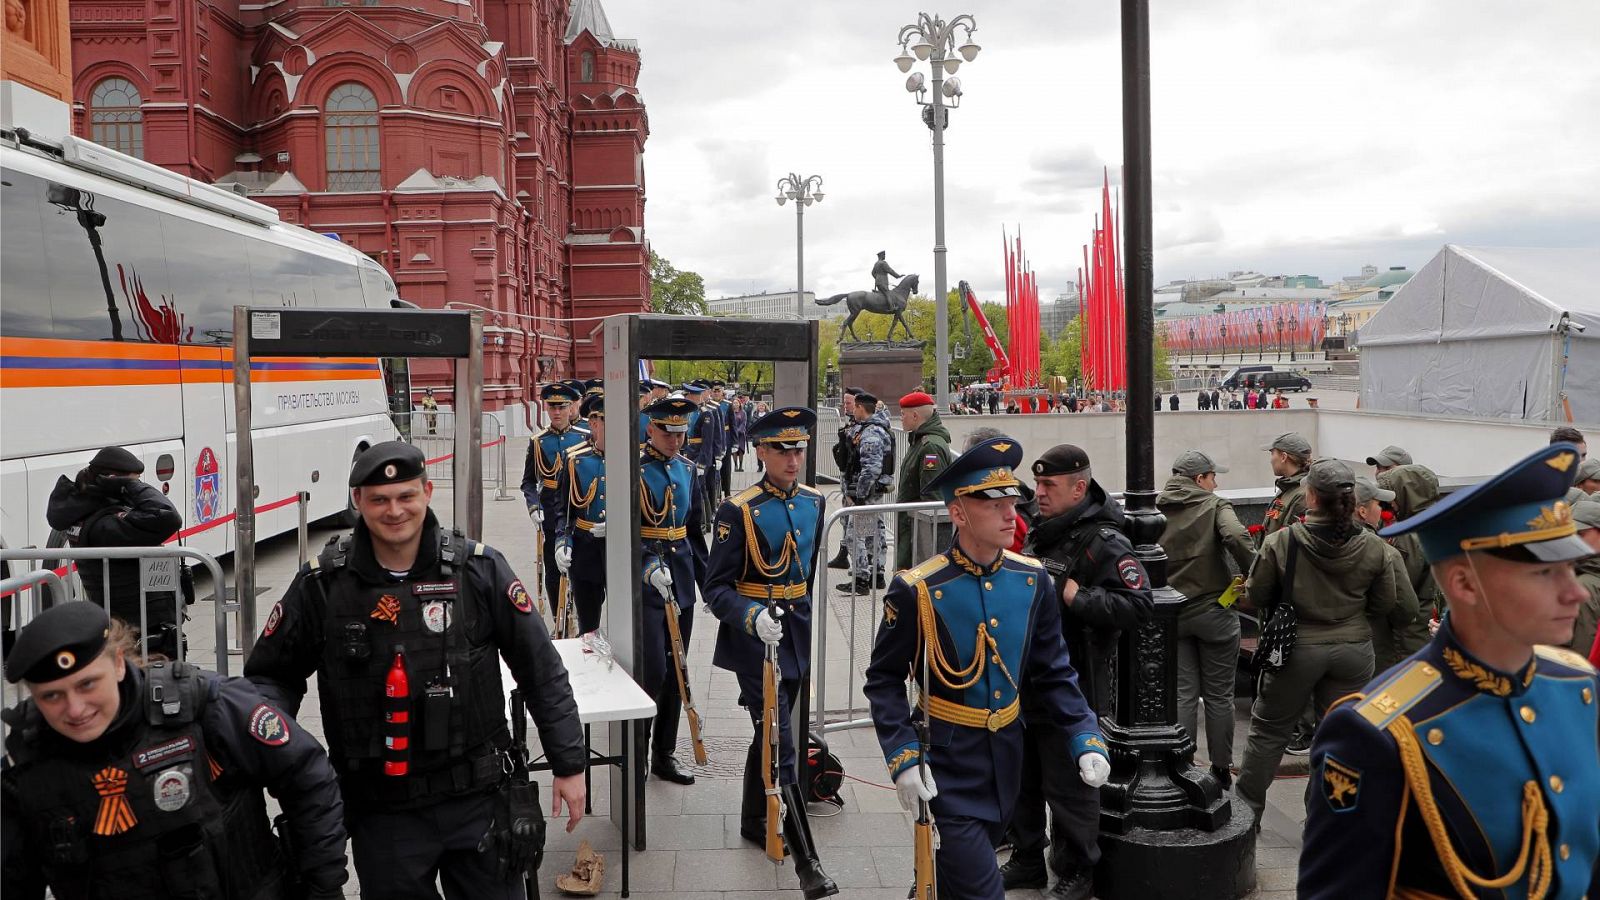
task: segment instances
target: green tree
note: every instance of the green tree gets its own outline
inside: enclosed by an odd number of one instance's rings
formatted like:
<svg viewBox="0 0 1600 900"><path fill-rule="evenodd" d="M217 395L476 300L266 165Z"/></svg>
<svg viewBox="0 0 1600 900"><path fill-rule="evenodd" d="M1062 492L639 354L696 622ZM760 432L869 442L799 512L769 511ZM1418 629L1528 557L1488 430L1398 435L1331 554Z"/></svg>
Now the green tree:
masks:
<svg viewBox="0 0 1600 900"><path fill-rule="evenodd" d="M654 312L669 315L709 315L703 279L698 273L679 270L652 249L649 254L649 263L651 282L651 307Z"/></svg>

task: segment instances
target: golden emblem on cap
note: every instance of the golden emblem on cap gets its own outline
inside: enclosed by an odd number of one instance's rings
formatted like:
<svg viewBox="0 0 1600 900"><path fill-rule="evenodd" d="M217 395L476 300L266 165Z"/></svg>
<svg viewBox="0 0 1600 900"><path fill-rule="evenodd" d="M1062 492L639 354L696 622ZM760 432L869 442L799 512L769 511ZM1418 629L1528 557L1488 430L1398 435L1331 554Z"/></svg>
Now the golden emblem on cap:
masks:
<svg viewBox="0 0 1600 900"><path fill-rule="evenodd" d="M1540 529L1559 528L1571 524L1571 510L1568 504L1563 501L1556 501L1552 507L1541 507L1540 516L1528 522L1529 528Z"/></svg>
<svg viewBox="0 0 1600 900"><path fill-rule="evenodd" d="M998 442L992 445L993 449L1002 453L1008 451L1013 445L1008 442Z"/></svg>
<svg viewBox="0 0 1600 900"><path fill-rule="evenodd" d="M980 481L957 488L954 492L956 496L963 496L989 489L1018 486L1020 484L1009 467L1000 467L989 470Z"/></svg>
<svg viewBox="0 0 1600 900"><path fill-rule="evenodd" d="M785 410L783 413L786 417L791 418L797 417L801 414L799 410Z"/></svg>
<svg viewBox="0 0 1600 900"><path fill-rule="evenodd" d="M1564 452L1546 460L1546 464L1559 471L1566 472L1573 464L1576 460L1576 455L1570 452Z"/></svg>
<svg viewBox="0 0 1600 900"><path fill-rule="evenodd" d="M58 667L63 670L69 669L76 663L76 655L70 651L62 650L56 656L55 661Z"/></svg>

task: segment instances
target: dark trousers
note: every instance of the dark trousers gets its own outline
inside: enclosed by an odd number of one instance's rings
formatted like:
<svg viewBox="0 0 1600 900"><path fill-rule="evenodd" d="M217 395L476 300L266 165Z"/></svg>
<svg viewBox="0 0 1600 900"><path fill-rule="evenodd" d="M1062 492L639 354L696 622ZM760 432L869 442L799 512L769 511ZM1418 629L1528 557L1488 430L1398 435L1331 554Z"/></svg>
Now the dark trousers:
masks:
<svg viewBox="0 0 1600 900"><path fill-rule="evenodd" d="M644 619L642 656L637 683L657 703L657 712L646 732L653 760L670 756L675 752L682 713L682 701L673 667L672 652L663 609L646 604L642 614ZM678 613L679 625L686 654L691 639L694 615L692 606ZM669 609L676 608L676 604L668 604ZM647 585L644 590L655 590Z"/></svg>
<svg viewBox="0 0 1600 900"><path fill-rule="evenodd" d="M1066 877L1079 868L1095 866L1100 856L1098 844L1099 790L1083 783L1071 754L1068 737L1055 729L1041 725L1025 729L1021 788L1010 825L1016 854L1040 854L1046 849L1046 808L1050 814L1049 844L1054 845L1048 859L1058 876Z"/></svg>
<svg viewBox="0 0 1600 900"><path fill-rule="evenodd" d="M791 729L793 702L799 691L800 683L798 679L780 678L778 685L779 729L779 771L781 784L798 784L796 745ZM763 705L762 677L737 673L736 679L740 689L739 704L747 709L755 729L756 765L759 769ZM760 782L762 773L758 770L755 774L755 780ZM746 777L751 777L747 770Z"/></svg>
<svg viewBox="0 0 1600 900"><path fill-rule="evenodd" d="M523 900L525 893L521 876L502 879L494 852L480 852L478 846L491 824L495 795L491 792L477 792L414 810L354 813L347 808L346 821L362 895L387 900L438 900L436 881L442 881L445 897L453 900Z"/></svg>
<svg viewBox="0 0 1600 900"><path fill-rule="evenodd" d="M1005 892L993 849L1002 829L999 824L965 816L938 815L936 819L940 845L936 853L936 870L939 900L1004 900Z"/></svg>
<svg viewBox="0 0 1600 900"><path fill-rule="evenodd" d="M557 537L552 528L546 528L543 532L543 541L540 549L544 576L545 599L552 617L560 602L560 583L561 573L555 562L555 551Z"/></svg>
<svg viewBox="0 0 1600 900"><path fill-rule="evenodd" d="M600 628L602 611L606 595L604 580L592 581L569 576L581 634L586 634Z"/></svg>
<svg viewBox="0 0 1600 900"><path fill-rule="evenodd" d="M727 496L731 494L731 477L733 469L734 458L731 452L725 455L722 461L720 469L720 480L722 495Z"/></svg>

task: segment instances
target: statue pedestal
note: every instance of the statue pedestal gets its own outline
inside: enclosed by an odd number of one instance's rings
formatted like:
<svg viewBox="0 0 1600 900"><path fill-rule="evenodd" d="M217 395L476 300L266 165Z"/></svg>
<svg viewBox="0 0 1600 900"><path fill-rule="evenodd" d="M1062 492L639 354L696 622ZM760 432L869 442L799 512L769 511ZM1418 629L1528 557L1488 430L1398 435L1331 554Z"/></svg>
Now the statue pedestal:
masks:
<svg viewBox="0 0 1600 900"><path fill-rule="evenodd" d="M840 361L841 387L860 387L875 396L893 412L898 411L898 399L906 393L923 389L923 352L926 342L869 342L840 344Z"/></svg>

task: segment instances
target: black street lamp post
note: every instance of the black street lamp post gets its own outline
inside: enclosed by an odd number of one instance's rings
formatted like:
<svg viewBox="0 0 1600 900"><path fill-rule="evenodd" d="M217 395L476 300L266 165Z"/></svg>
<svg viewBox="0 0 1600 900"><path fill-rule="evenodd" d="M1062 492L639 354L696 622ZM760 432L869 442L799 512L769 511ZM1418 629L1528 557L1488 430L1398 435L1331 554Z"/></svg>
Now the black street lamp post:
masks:
<svg viewBox="0 0 1600 900"><path fill-rule="evenodd" d="M1281 315L1276 319L1277 339L1277 360L1281 362L1283 353L1283 340L1285 324L1285 320Z"/></svg>
<svg viewBox="0 0 1600 900"><path fill-rule="evenodd" d="M1288 329L1290 333L1290 343L1289 347L1290 353L1290 362L1296 361L1296 344L1293 336L1296 332L1299 323L1296 315L1291 314L1288 321Z"/></svg>
<svg viewBox="0 0 1600 900"><path fill-rule="evenodd" d="M1221 346L1221 361L1225 364L1227 355L1227 346L1226 341L1228 329L1226 323L1220 324Z"/></svg>
<svg viewBox="0 0 1600 900"><path fill-rule="evenodd" d="M1115 712L1102 718L1112 757L1112 778L1101 790L1101 862L1096 868L1095 895L1108 900L1157 897L1179 900L1241 897L1254 887L1252 815L1244 804L1233 804L1212 775L1193 766L1194 741L1177 723L1176 657L1177 613L1186 598L1167 583L1167 557L1158 543L1166 521L1155 505L1153 252L1151 176L1149 0L1121 0L1125 208L1124 229L1128 397L1126 418L1126 531L1148 575L1155 602L1151 619L1122 633L1117 656Z"/></svg>
<svg viewBox="0 0 1600 900"><path fill-rule="evenodd" d="M1258 335L1258 362L1264 358L1264 322L1258 319L1255 324Z"/></svg>

